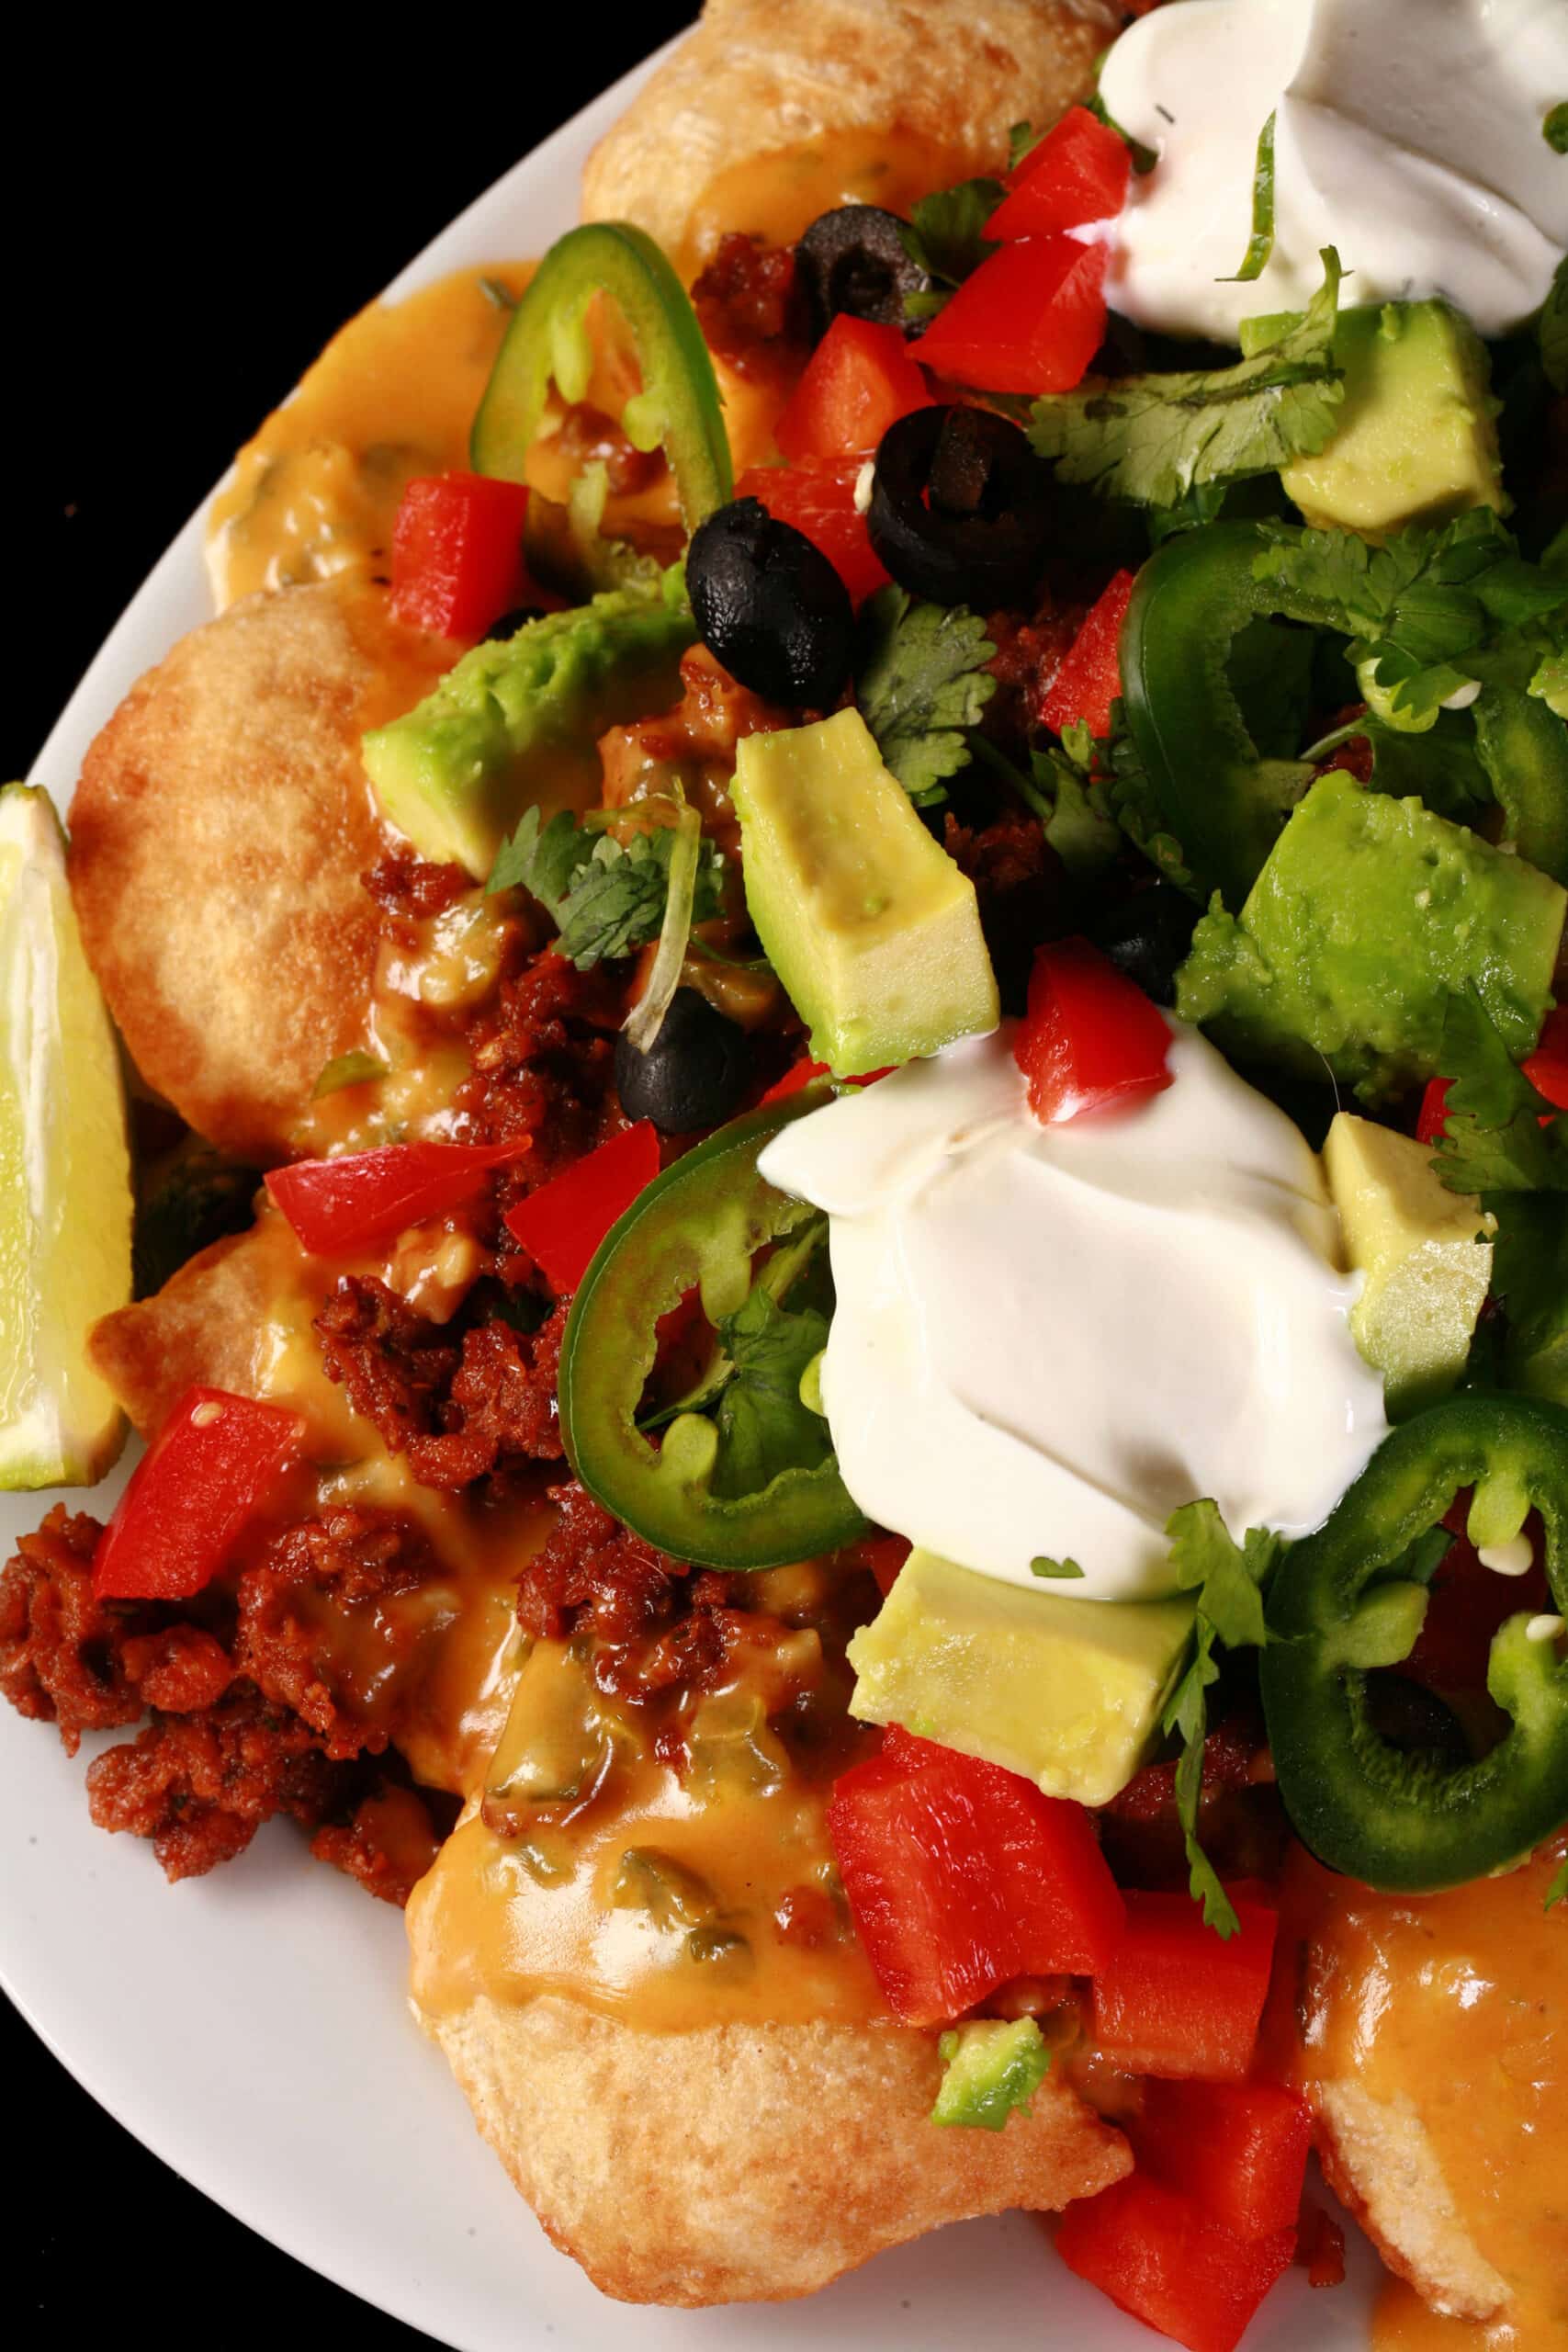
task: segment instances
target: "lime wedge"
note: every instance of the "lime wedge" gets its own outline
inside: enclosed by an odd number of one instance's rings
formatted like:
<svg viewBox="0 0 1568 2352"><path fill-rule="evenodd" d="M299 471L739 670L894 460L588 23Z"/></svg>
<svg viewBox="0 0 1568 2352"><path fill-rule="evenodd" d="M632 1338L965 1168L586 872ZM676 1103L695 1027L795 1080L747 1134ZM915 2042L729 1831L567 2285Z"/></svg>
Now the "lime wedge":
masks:
<svg viewBox="0 0 1568 2352"><path fill-rule="evenodd" d="M97 986L85 960L66 882L63 834L50 799L39 789L15 784L0 789L0 1489L90 1483L103 1475L119 1450L125 1430L118 1406L85 1360L85 1342L92 1323L130 1298L131 1193L123 1092L116 1039Z"/></svg>

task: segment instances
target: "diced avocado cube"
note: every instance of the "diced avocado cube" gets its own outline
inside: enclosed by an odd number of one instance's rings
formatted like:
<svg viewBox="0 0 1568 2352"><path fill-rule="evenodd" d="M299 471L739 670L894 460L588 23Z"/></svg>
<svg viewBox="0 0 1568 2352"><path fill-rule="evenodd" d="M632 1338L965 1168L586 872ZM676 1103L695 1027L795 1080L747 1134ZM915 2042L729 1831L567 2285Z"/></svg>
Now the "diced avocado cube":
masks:
<svg viewBox="0 0 1568 2352"><path fill-rule="evenodd" d="M1331 1124L1323 1151L1349 1265L1365 1278L1350 1317L1350 1330L1363 1356L1383 1374L1390 1418L1404 1418L1453 1387L1464 1368L1477 1320L1490 1283L1493 1252L1479 1199L1448 1190L1431 1167L1431 1146L1353 1114L1341 1112Z"/></svg>
<svg viewBox="0 0 1568 2352"><path fill-rule="evenodd" d="M995 2132L1002 2131L1015 2108L1028 2115L1031 2099L1049 2072L1050 2052L1033 2018L1026 2017L1014 2020L986 2019L970 2022L941 2035L938 2050L946 2068L931 2119L938 2124L976 2127Z"/></svg>
<svg viewBox="0 0 1568 2352"><path fill-rule="evenodd" d="M1310 524L1381 537L1413 524L1435 525L1477 504L1506 509L1487 353L1473 327L1444 300L1428 300L1354 307L1340 313L1333 353L1344 374L1344 398L1332 438L1316 455L1297 458L1280 470L1283 486Z"/></svg>
<svg viewBox="0 0 1568 2352"><path fill-rule="evenodd" d="M670 581L602 594L586 605L526 623L510 639L476 645L412 711L363 737L363 761L382 811L426 859L461 863L477 879L488 875L501 843L531 802L547 797L567 757L592 753L593 739L609 727L666 706L678 693L678 660L695 636L690 613Z"/></svg>
<svg viewBox="0 0 1568 2352"><path fill-rule="evenodd" d="M1100 1602L1032 1590L965 1569L918 1547L910 1555L875 1621L857 1633L847 1652L857 1677L850 1712L863 1721L890 1723L1031 1778L1048 1794L1098 1806L1110 1801L1132 1778L1155 1731L1164 1699L1191 1634L1196 1603L1186 1595L1153 1601Z"/></svg>
<svg viewBox="0 0 1568 2352"><path fill-rule="evenodd" d="M1204 1025L1235 1059L1280 1064L1309 1079L1331 1074L1372 1104L1438 1073L1447 999L1472 989L1516 1058L1531 1051L1547 1011L1568 896L1540 871L1410 799L1397 800L1361 786L1345 771L1329 771L1292 814L1236 918L1215 901L1195 929L1191 951L1176 976L1179 1017Z"/></svg>
<svg viewBox="0 0 1568 2352"><path fill-rule="evenodd" d="M848 708L809 726L746 737L739 746L732 796L741 821L746 900L752 922L779 978L810 1030L810 1052L840 1076L856 1076L934 1053L956 1039L996 1028L1000 1007L973 885L928 832L857 711Z"/></svg>

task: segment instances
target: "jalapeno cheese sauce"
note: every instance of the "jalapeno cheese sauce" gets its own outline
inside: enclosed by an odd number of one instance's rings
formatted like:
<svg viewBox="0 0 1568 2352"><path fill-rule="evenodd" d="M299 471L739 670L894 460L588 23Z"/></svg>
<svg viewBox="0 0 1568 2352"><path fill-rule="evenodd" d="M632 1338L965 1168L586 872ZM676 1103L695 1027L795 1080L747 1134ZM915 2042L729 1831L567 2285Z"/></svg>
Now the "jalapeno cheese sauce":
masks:
<svg viewBox="0 0 1568 2352"><path fill-rule="evenodd" d="M1303 305L1322 281L1321 247L1336 245L1348 275L1343 300L1354 303L1446 296L1488 337L1514 330L1542 303L1568 238L1568 163L1542 136L1544 116L1568 94L1568 12L1558 0L1187 0L1147 16L1115 44L1103 71L1102 97L1116 121L1159 156L1116 225L1106 291L1114 310L1159 331L1235 341L1240 319ZM1235 279L1245 254L1258 136L1275 116L1274 249L1267 268L1252 282Z"/></svg>
<svg viewBox="0 0 1568 2352"><path fill-rule="evenodd" d="M905 1069L794 1125L770 1144L759 1165L769 1181L829 1212L837 1303L823 1368L822 1395L845 1484L867 1516L962 1565L1025 1586L1041 1554L1082 1567L1081 1595L1114 1600L1156 1594L1168 1579L1167 1518L1194 1496L1213 1497L1235 1534L1257 1523L1299 1534L1324 1519L1386 1432L1380 1381L1358 1354L1346 1321L1355 1289L1337 1261L1337 1227L1315 1156L1287 1117L1237 1076L1202 1036L1172 1021L1171 1085L1137 1107L1043 1126L1030 1113L1007 1028Z"/></svg>

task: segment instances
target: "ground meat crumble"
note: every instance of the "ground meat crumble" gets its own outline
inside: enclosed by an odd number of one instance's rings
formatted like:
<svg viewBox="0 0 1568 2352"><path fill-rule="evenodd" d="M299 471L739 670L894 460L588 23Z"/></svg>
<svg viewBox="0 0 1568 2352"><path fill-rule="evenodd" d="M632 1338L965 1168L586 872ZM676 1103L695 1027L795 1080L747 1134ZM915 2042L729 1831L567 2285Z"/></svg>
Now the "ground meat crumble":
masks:
<svg viewBox="0 0 1568 2352"><path fill-rule="evenodd" d="M317 1834L317 1850L389 1900L405 1900L421 1815L434 1852L434 1831L421 1796L400 1785L400 1767L380 1763L391 1729L357 1721L333 1696L323 1638L294 1605L308 1592L350 1608L376 1608L430 1572L433 1562L419 1532L389 1513L342 1510L277 1533L230 1589L215 1587L190 1603L99 1602L92 1594L91 1561L102 1530L96 1519L56 1506L0 1573L0 1694L28 1718L52 1722L73 1755L85 1733L123 1729L152 1716L136 1739L96 1757L86 1774L91 1815L99 1826L148 1838L171 1881L202 1873L243 1850L264 1821L281 1812ZM378 1847L379 1829L396 1830L396 1850Z"/></svg>

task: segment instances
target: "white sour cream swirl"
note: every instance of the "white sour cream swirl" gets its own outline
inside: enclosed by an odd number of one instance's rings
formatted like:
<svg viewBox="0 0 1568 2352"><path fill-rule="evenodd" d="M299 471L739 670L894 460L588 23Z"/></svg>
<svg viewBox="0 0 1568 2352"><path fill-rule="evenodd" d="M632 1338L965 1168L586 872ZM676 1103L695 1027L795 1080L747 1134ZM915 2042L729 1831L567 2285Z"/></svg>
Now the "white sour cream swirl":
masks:
<svg viewBox="0 0 1568 2352"><path fill-rule="evenodd" d="M1488 337L1514 330L1543 301L1568 239L1568 162L1542 136L1546 112L1568 97L1568 6L1563 0L1184 0L1157 8L1122 36L1105 62L1100 92L1114 119L1159 155L1115 228L1107 292L1113 308L1156 330L1234 343L1241 318L1303 305L1322 281L1320 248L1335 244L1349 275L1340 299L1348 303L1445 296ZM1276 113L1275 250L1257 281L1227 284L1247 249L1257 140L1269 112Z"/></svg>
<svg viewBox="0 0 1568 2352"><path fill-rule="evenodd" d="M768 1181L829 1212L837 1305L823 1367L822 1396L846 1486L868 1517L961 1565L1037 1589L1032 1557L1072 1558L1085 1571L1073 1594L1111 1600L1146 1597L1168 1589L1167 1518L1192 1498L1213 1497L1235 1534L1262 1523L1297 1534L1320 1522L1386 1432L1380 1380L1358 1355L1346 1321L1355 1285L1337 1262L1338 1230L1317 1159L1290 1119L1238 1077L1200 1034L1172 1021L1171 1085L1134 1108L1044 1126L1032 1116L1011 1050L1012 1025L901 1070L791 1125L768 1146L759 1164Z"/></svg>

